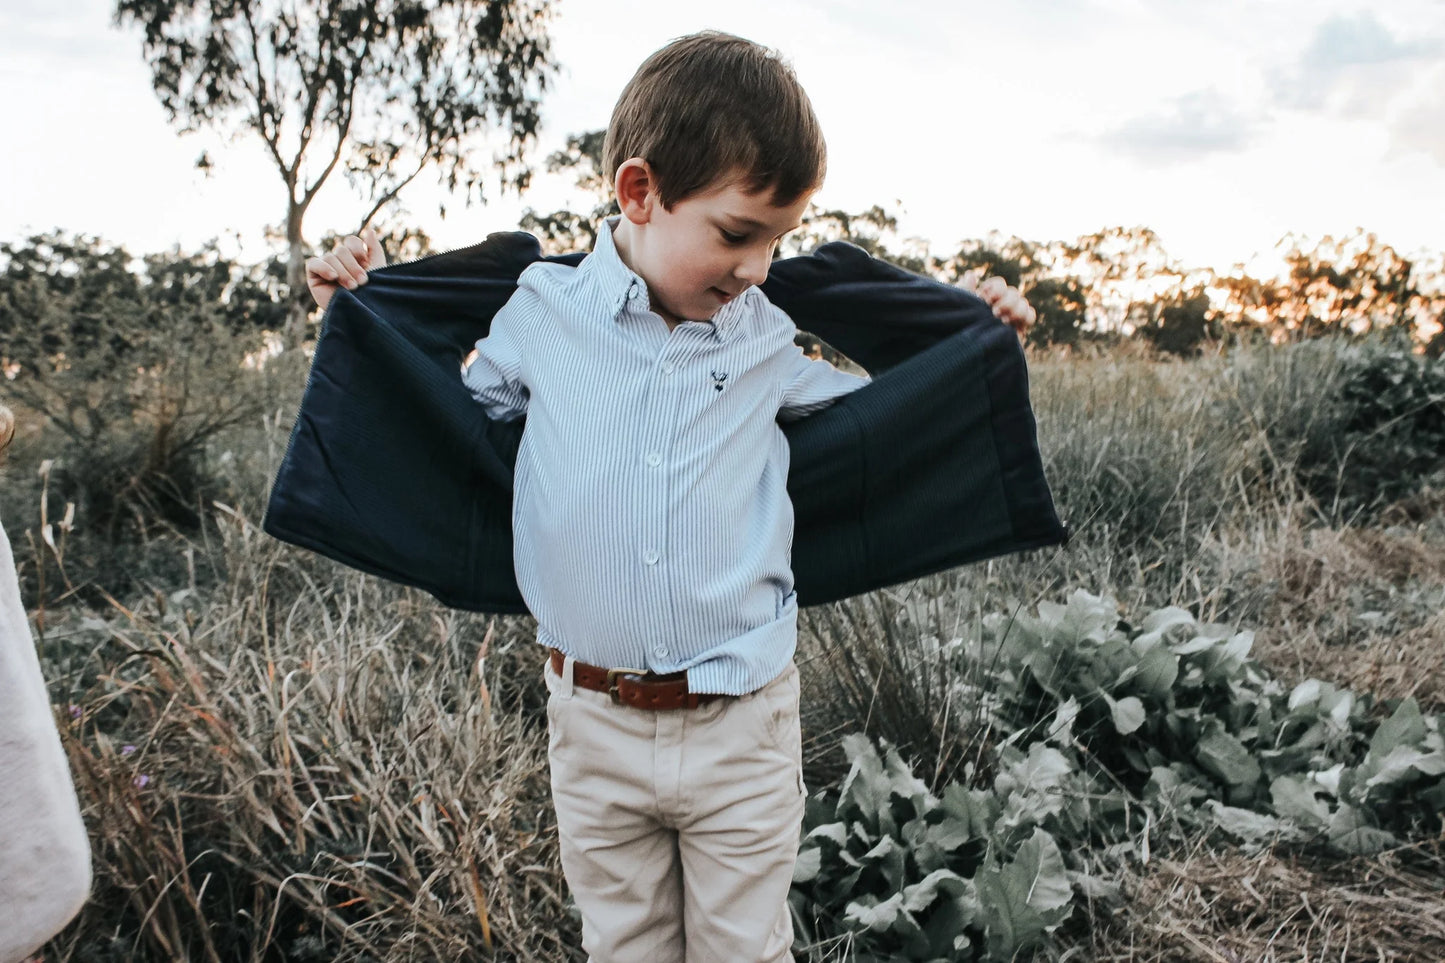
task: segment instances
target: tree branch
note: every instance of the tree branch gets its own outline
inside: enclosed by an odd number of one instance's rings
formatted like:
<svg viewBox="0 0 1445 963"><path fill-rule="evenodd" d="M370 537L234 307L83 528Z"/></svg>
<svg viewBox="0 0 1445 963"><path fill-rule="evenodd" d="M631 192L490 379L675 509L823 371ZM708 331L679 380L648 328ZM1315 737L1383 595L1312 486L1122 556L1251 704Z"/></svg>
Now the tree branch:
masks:
<svg viewBox="0 0 1445 963"><path fill-rule="evenodd" d="M417 176L431 163L429 157L423 156L417 168L409 175L392 189L381 196L364 216L360 222L363 229L383 207L392 200Z"/></svg>
<svg viewBox="0 0 1445 963"><path fill-rule="evenodd" d="M256 100L258 121L262 138L269 148L290 193L294 196L295 170L287 165L281 154L279 143L281 120L276 114L267 90L260 62L261 43L252 14L252 5L248 2L243 6L242 15L247 27L251 42L251 60L255 73L255 88L253 94ZM265 129L268 116L271 120L271 130Z"/></svg>
<svg viewBox="0 0 1445 963"><path fill-rule="evenodd" d="M305 188L300 204L303 210L307 208L333 171L342 155L349 132L350 124L354 115L354 87L347 86L344 98L338 106L341 111L341 117L338 127L338 134L335 148L330 159L321 173L312 183Z"/></svg>

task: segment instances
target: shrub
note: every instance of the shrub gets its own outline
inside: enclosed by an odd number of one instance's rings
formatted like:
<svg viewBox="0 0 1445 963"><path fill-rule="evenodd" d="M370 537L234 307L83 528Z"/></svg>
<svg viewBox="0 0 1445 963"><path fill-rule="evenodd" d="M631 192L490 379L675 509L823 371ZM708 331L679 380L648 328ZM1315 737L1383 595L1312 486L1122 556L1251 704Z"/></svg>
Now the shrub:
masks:
<svg viewBox="0 0 1445 963"><path fill-rule="evenodd" d="M1268 486L1296 485L1315 501L1323 518L1331 522L1370 516L1388 504L1415 493L1445 469L1445 361L1415 354L1408 341L1379 338L1366 340L1316 339L1278 348L1239 350L1225 374L1227 388L1221 395L1222 416L1252 427L1265 450L1259 463L1262 479Z"/></svg>
<svg viewBox="0 0 1445 963"><path fill-rule="evenodd" d="M0 245L5 261L0 277L0 332L4 339L0 396L14 404L23 419L41 419L44 429L17 442L13 476L22 483L7 488L4 509L24 527L37 526L40 499L48 496L52 518L73 502L75 539L96 544L85 556L101 563L122 543L144 543L157 531L197 532L212 500L224 494L213 480L206 445L221 432L260 416L264 385L255 368L242 363L263 341L254 326L272 315L261 278L242 271L210 249L194 255L153 255L138 266L124 251L92 240L48 236L32 238L28 245ZM132 567L130 557L113 559L117 572Z"/></svg>
<svg viewBox="0 0 1445 963"><path fill-rule="evenodd" d="M1321 497L1339 505L1341 512L1375 509L1416 492L1424 481L1445 469L1445 360L1415 355L1408 343L1397 342L1369 342L1351 347L1346 354L1346 370L1340 389L1339 431L1328 443L1308 450L1300 470L1307 485Z"/></svg>

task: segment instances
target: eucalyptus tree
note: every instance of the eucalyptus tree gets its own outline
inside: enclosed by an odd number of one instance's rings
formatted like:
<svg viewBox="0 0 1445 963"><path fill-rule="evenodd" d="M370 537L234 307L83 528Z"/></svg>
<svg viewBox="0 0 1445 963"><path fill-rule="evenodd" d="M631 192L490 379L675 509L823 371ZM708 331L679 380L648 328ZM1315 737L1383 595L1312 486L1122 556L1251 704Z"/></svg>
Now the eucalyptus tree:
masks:
<svg viewBox="0 0 1445 963"><path fill-rule="evenodd" d="M571 174L574 186L591 206L589 210L580 212L565 208L548 213L540 213L530 207L526 208L520 220L521 229L535 233L548 252L590 251L595 244L597 226L607 217L620 211L613 197L612 179L604 173L602 155L606 128L570 135L564 149L552 153L546 160L546 168L549 174Z"/></svg>
<svg viewBox="0 0 1445 963"><path fill-rule="evenodd" d="M287 324L287 341L299 344L306 324L303 218L314 199L337 168L367 199L366 224L423 171L434 166L442 187L463 194L467 203L483 199L483 186L494 174L501 189L525 187L530 173L524 157L538 130L541 97L555 73L548 31L553 0L116 0L116 23L143 28L143 54L151 70L154 89L171 122L184 133L212 127L235 137L249 132L260 138L286 189L284 229L292 303ZM487 153L492 163L476 162Z"/></svg>

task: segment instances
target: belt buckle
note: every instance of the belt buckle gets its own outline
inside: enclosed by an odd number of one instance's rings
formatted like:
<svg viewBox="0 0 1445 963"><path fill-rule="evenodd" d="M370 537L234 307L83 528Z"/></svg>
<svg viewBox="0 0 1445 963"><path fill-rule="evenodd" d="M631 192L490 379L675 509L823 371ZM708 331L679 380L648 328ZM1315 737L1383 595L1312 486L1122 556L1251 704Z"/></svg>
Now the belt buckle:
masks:
<svg viewBox="0 0 1445 963"><path fill-rule="evenodd" d="M624 675L646 676L649 670L622 667L606 670L607 691L614 704L622 704L617 683L617 676Z"/></svg>

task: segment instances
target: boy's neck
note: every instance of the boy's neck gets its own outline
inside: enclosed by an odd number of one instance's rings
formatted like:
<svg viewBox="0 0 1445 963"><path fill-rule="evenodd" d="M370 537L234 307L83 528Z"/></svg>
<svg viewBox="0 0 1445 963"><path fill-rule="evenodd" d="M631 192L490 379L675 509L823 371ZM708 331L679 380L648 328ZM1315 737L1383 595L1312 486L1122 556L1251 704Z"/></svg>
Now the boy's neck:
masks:
<svg viewBox="0 0 1445 963"><path fill-rule="evenodd" d="M628 268L636 273L636 269L633 267L632 248L632 233L630 229L630 223L626 217L618 217L616 226L612 227L606 219L602 223L604 228L612 231L613 245L619 257Z"/></svg>
<svg viewBox="0 0 1445 963"><path fill-rule="evenodd" d="M635 226L623 215L619 217L616 227L612 229L613 246L622 262L648 285L649 301L654 312L664 319L670 332L680 323L680 319L671 317L667 312L658 309L657 303L648 279L639 272L635 266L632 254ZM603 229L609 229L608 222L603 220Z"/></svg>

